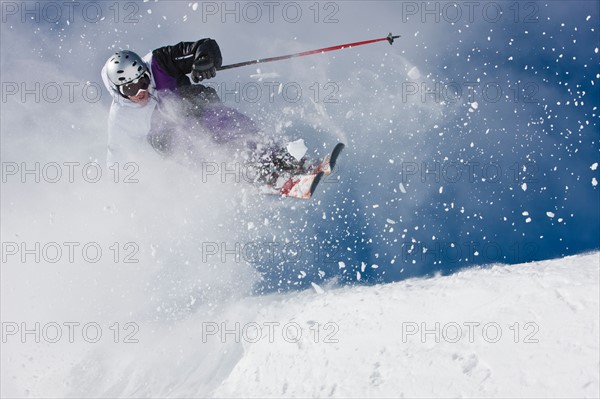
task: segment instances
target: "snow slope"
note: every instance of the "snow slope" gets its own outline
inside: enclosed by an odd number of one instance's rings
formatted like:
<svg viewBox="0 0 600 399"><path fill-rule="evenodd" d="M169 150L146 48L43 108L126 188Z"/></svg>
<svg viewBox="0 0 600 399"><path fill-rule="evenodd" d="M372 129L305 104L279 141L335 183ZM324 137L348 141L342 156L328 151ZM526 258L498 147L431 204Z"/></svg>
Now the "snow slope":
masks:
<svg viewBox="0 0 600 399"><path fill-rule="evenodd" d="M82 358L69 364L55 353L54 367L41 374L31 374L36 362L45 360L54 349L49 345L38 344L30 361L17 368L3 368L3 394L7 396L196 397L593 397L599 397L599 252L555 260L508 266L500 265L468 270L449 276L410 280L384 285L335 288L319 287L298 293L242 298L211 309L203 305L185 317L168 323L140 323L139 344L106 343L81 349ZM12 342L13 360L25 355L25 345Z"/></svg>
<svg viewBox="0 0 600 399"><path fill-rule="evenodd" d="M304 338L294 345L279 337L271 344L266 341L244 345L245 353L223 384L214 392L215 396L377 397L599 397L598 300L599 253L589 255L508 267L500 266L468 271L445 277L412 280L388 285L339 289L319 295L308 292L276 300L260 311L256 320L259 324L271 320L296 322L303 327ZM339 330L321 331L316 343L310 326L312 322L335 324ZM327 333L331 335L338 343L327 343Z"/></svg>

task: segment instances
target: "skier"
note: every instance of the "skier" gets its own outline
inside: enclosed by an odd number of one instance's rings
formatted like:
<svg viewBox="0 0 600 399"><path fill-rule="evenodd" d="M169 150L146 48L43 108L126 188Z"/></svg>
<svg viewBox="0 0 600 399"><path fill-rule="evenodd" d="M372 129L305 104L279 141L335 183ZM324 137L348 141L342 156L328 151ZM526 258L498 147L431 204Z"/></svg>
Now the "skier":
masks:
<svg viewBox="0 0 600 399"><path fill-rule="evenodd" d="M117 52L108 59L101 72L103 80L113 99L108 120L108 143L107 164L130 161L148 143L162 155L185 155L188 161L196 155L190 148L190 137L197 135L207 135L216 144L232 145L238 148L246 164L252 166L256 184L274 186L285 183L287 177L313 171L317 164L309 162L305 157L296 160L277 139L262 137L257 127L250 118L236 110L222 104L215 90L198 83L216 76L216 71L222 64L221 50L215 40L208 38L192 42L181 42L175 45L157 48L142 58L132 51L124 50Z"/></svg>

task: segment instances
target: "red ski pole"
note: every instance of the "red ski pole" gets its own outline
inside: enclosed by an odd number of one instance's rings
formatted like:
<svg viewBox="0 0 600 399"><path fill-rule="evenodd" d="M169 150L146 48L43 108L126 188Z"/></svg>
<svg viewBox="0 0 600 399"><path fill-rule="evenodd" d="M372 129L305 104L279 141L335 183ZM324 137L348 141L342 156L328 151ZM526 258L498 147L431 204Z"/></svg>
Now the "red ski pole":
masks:
<svg viewBox="0 0 600 399"><path fill-rule="evenodd" d="M391 33L386 37L370 40L339 45L318 49L292 54L279 56L248 61L222 66L217 70L223 70L235 68L250 65L288 59L298 57L338 50L357 46L364 45L387 40L391 45L395 39L400 37L400 35L394 36Z"/></svg>

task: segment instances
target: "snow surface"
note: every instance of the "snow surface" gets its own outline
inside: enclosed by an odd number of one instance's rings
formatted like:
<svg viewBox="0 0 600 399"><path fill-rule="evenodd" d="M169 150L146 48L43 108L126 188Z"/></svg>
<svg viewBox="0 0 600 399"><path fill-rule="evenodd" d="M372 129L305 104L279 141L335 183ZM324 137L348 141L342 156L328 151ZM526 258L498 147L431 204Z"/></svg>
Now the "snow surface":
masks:
<svg viewBox="0 0 600 399"><path fill-rule="evenodd" d="M177 320L140 323L137 344L115 344L111 342L69 348L47 344L24 345L14 340L4 345L2 396L103 397L529 397L598 397L600 365L599 344L599 272L600 252L561 259L509 266L500 265L468 270L453 275L411 280L384 285L336 288L322 287L297 293L242 298L213 308L203 305Z"/></svg>

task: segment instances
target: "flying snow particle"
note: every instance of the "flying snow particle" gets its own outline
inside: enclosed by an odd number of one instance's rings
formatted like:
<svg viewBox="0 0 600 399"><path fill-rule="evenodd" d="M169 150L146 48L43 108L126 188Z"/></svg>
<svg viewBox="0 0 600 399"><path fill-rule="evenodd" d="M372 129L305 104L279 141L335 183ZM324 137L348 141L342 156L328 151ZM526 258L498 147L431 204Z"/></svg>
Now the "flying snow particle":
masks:
<svg viewBox="0 0 600 399"><path fill-rule="evenodd" d="M527 190L527 183L522 183L521 188L524 192L525 191Z"/></svg>
<svg viewBox="0 0 600 399"><path fill-rule="evenodd" d="M361 279L361 273L357 271L356 274L356 278L359 282Z"/></svg>
<svg viewBox="0 0 600 399"><path fill-rule="evenodd" d="M401 183L399 184L399 188L401 192L401 193L406 194L406 190L403 184Z"/></svg>
<svg viewBox="0 0 600 399"><path fill-rule="evenodd" d="M439 194L442 194L443 192L443 186L440 186L439 190Z"/></svg>
<svg viewBox="0 0 600 399"><path fill-rule="evenodd" d="M592 178L592 186L596 187L598 184L598 182L596 178L594 178L596 177Z"/></svg>
<svg viewBox="0 0 600 399"><path fill-rule="evenodd" d="M311 282L311 285L317 294L323 294L324 292L324 291L320 286L315 283Z"/></svg>
<svg viewBox="0 0 600 399"><path fill-rule="evenodd" d="M421 76L420 73L419 69L415 66L409 70L407 74L409 78L413 79L417 79Z"/></svg>
<svg viewBox="0 0 600 399"><path fill-rule="evenodd" d="M528 216L529 214L529 212L527 211L523 211L522 214L524 216Z"/></svg>
<svg viewBox="0 0 600 399"><path fill-rule="evenodd" d="M526 223L530 223L532 220L529 216L525 221Z"/></svg>
<svg viewBox="0 0 600 399"><path fill-rule="evenodd" d="M288 143L286 147L288 151L296 160L300 161L304 155L305 155L308 148L306 146L303 139L300 139L293 142Z"/></svg>
<svg viewBox="0 0 600 399"><path fill-rule="evenodd" d="M198 9L198 3L196 2L197 3L193 3L192 6L192 10L195 11Z"/></svg>
<svg viewBox="0 0 600 399"><path fill-rule="evenodd" d="M339 261L338 263L339 269L341 269L345 268L345 263L343 261Z"/></svg>
<svg viewBox="0 0 600 399"><path fill-rule="evenodd" d="M363 272L363 274L366 268L366 263L362 262L361 263L361 272Z"/></svg>
<svg viewBox="0 0 600 399"><path fill-rule="evenodd" d="M549 211L547 211L546 214L549 218L554 218L555 214L553 212Z"/></svg>
<svg viewBox="0 0 600 399"><path fill-rule="evenodd" d="M595 163L590 166L590 168L592 171L596 170L598 166L598 162Z"/></svg>

